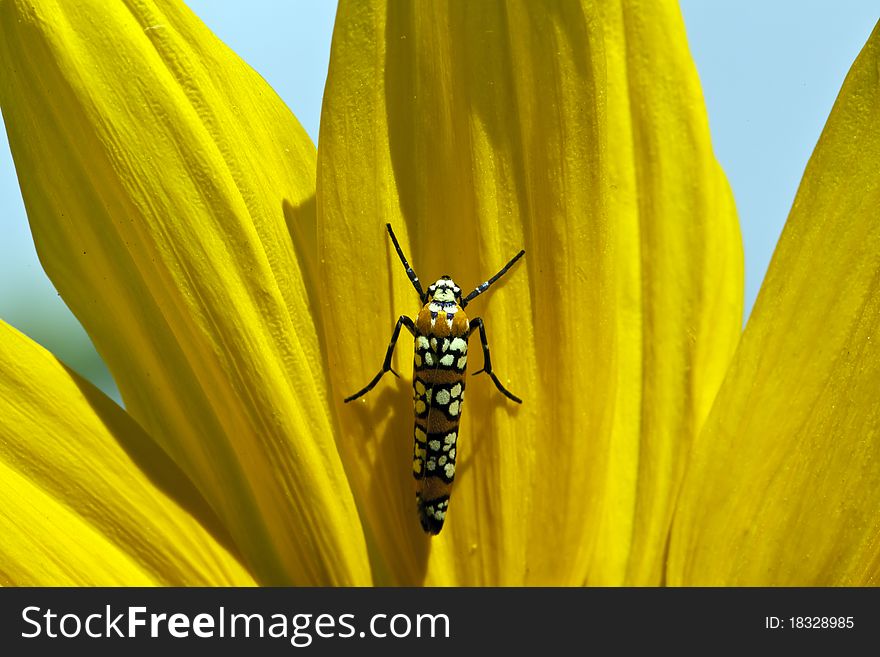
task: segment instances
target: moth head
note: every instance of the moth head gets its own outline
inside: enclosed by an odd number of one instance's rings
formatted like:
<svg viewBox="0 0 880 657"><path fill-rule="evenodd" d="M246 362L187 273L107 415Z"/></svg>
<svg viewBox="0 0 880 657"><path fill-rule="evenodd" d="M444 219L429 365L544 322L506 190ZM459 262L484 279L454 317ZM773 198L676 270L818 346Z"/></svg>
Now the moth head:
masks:
<svg viewBox="0 0 880 657"><path fill-rule="evenodd" d="M427 294L429 301L448 302L461 303L461 289L449 276L445 275L428 287Z"/></svg>

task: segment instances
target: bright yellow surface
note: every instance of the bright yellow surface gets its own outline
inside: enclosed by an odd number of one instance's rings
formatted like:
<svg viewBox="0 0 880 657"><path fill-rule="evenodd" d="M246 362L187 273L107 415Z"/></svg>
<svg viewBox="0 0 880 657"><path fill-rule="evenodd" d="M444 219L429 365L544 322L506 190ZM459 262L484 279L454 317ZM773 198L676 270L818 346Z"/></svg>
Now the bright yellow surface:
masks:
<svg viewBox="0 0 880 657"><path fill-rule="evenodd" d="M876 29L851 69L812 156L740 346L700 440L682 494L670 547L669 582L675 584L795 585L875 585L880 583L880 424L880 221L880 164L880 30Z"/></svg>
<svg viewBox="0 0 880 657"><path fill-rule="evenodd" d="M85 585L253 585L253 579L237 560L227 533L184 475L125 412L95 388L59 363L51 354L0 321L0 537L0 584L42 586Z"/></svg>
<svg viewBox="0 0 880 657"><path fill-rule="evenodd" d="M689 448L709 409L741 328L742 254L732 198L712 153L702 100L677 6L656 2L592 3L389 3L342 2L338 14L321 127L317 196L323 308L333 394L341 429L340 447L376 551L378 580L406 584L501 584L660 583L668 527ZM413 423L409 382L388 376L369 395L346 407L340 401L366 383L379 368L397 315L415 315L419 303L383 229L391 221L424 285L447 272L466 290L478 285L523 247L527 255L495 288L468 307L468 314L485 316L496 374L524 402L520 408L504 399L486 377L470 378L460 434L459 465L445 529L429 541L418 526L409 469ZM411 373L412 342L404 332L395 361L397 371ZM476 337L471 343L471 372L482 364Z"/></svg>
<svg viewBox="0 0 880 657"><path fill-rule="evenodd" d="M128 411L191 477L231 533L249 567L261 583L368 584L371 579L359 518L335 445L308 270L315 260L315 148L296 120L268 86L178 3L146 0L115 3L44 1L0 4L0 100L37 250L51 280L89 333L117 381Z"/></svg>
<svg viewBox="0 0 880 657"><path fill-rule="evenodd" d="M742 254L732 195L712 153L703 103L677 6L653 1L383 3L342 0L336 25L317 158L313 144L274 93L185 10L170 2L32 2L0 1L0 99L39 256L63 297L82 321L120 384L127 415L25 338L0 325L0 534L0 579L5 583L499 584L869 584L878 579L878 341L880 251L877 104L878 38L875 33L851 73L812 159L745 335L741 342ZM412 478L411 339L403 332L394 362L403 379L388 375L363 400L341 403L378 371L396 318L417 313L419 303L386 236L391 221L424 286L448 272L467 292L493 274L522 247L527 256L466 312L485 319L496 374L524 404L506 401L485 376L468 379L455 486L444 531L431 540L418 527ZM471 372L483 365L476 338L469 356Z"/></svg>

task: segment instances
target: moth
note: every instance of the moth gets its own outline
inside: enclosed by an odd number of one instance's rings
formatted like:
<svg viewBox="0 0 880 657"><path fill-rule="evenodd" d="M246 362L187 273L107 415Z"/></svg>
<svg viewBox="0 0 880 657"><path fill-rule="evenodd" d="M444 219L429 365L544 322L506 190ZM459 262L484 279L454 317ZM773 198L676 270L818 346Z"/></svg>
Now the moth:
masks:
<svg viewBox="0 0 880 657"><path fill-rule="evenodd" d="M493 371L485 326L482 317L469 319L464 310L467 305L502 277L526 252L522 250L494 275L463 297L459 286L446 274L423 291L418 277L407 261L390 224L385 224L393 245L422 304L415 320L405 315L400 316L393 331L382 367L376 375L364 388L343 400L347 404L372 390L387 371L399 376L391 367L392 355L402 327L406 328L415 339L413 388L414 410L414 445L412 469L416 484L417 508L421 525L426 533L436 535L441 531L446 517L455 473L457 441L465 390L469 338L475 331L479 332L483 356L483 367L474 374L486 372L500 392L516 404L523 401L506 389Z"/></svg>

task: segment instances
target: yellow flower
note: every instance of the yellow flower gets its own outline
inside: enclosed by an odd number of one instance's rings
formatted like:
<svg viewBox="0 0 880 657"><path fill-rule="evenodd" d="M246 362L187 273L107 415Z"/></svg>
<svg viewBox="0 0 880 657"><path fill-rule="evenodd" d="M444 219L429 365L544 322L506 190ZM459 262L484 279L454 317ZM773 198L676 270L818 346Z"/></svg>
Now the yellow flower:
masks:
<svg viewBox="0 0 880 657"><path fill-rule="evenodd" d="M0 1L0 100L38 252L49 275L108 363L126 404L124 412L27 338L0 323L0 560L0 581L16 584L864 584L876 579L880 464L877 415L880 231L875 221L880 134L875 128L879 36L875 33L854 66L811 161L752 318L741 340L742 254L732 197L711 150L705 112L677 7L658 2L340 3L325 96L319 152L270 88L177 3ZM525 403L513 406L482 376L469 381L455 487L445 529L436 539L423 535L415 515L410 468L412 413L408 382L389 378L353 405L341 401L376 373L398 314L414 314L418 302L383 231L392 222L412 263L425 281L449 272L464 287L477 285L523 247L526 259L467 310L485 318L496 373ZM413 347L401 339L395 361L403 371Z"/></svg>

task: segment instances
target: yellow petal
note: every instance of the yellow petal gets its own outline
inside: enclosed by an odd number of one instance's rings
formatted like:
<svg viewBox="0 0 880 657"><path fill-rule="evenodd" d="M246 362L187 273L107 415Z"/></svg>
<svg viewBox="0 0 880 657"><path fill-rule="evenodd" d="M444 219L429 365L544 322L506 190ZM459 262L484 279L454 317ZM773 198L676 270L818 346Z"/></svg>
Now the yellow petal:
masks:
<svg viewBox="0 0 880 657"><path fill-rule="evenodd" d="M130 417L102 393L58 362L52 355L4 323L0 322L0 536L0 582L7 585L253 585L253 580L229 549L230 539L206 503L183 474Z"/></svg>
<svg viewBox="0 0 880 657"><path fill-rule="evenodd" d="M336 449L313 309L309 264L315 262L314 147L293 116L262 79L206 30L187 9L173 2L57 2L47 1L2 4L0 97L23 194L40 258L56 287L88 331L118 383L127 408L189 474L229 528L248 565L263 583L348 584L370 582L365 545L351 494Z"/></svg>
<svg viewBox="0 0 880 657"><path fill-rule="evenodd" d="M609 199L608 212L615 229L617 309L611 316L616 323L617 384L615 406L615 434L611 448L606 515L590 581L614 584L625 565L627 584L658 584L662 580L666 543L674 503L691 446L706 417L740 335L742 317L743 261L741 241L731 192L712 151L706 114L696 71L690 56L680 12L675 3L633 2L602 3L608 39L607 55Z"/></svg>
<svg viewBox="0 0 880 657"><path fill-rule="evenodd" d="M880 382L880 224L876 221L880 197L880 92L877 73L880 62L880 29L876 28L851 69L809 163L744 336L700 439L681 496L670 547L669 582L675 584L794 585L859 585L880 583L880 418L876 396Z"/></svg>
<svg viewBox="0 0 880 657"><path fill-rule="evenodd" d="M468 584L557 584L659 582L671 507L690 442L705 417L740 329L742 256L730 193L711 151L705 114L677 8L658 3L450 3L340 3L322 118L318 189L327 340L336 403L365 384L378 371L396 317L416 314L419 303L383 230L390 220L424 285L449 272L466 291L489 277L523 246L527 256L492 290L467 309L485 318L494 367L502 382L525 400L520 408L504 399L484 376L470 380L460 434L460 462L445 529L428 544L415 517L410 469L412 412L408 382L387 377L362 400L339 409L346 462L372 535L386 561L378 567L395 583ZM404 330L394 364L400 372L411 372L412 342ZM471 341L471 371L480 368L479 340Z"/></svg>

